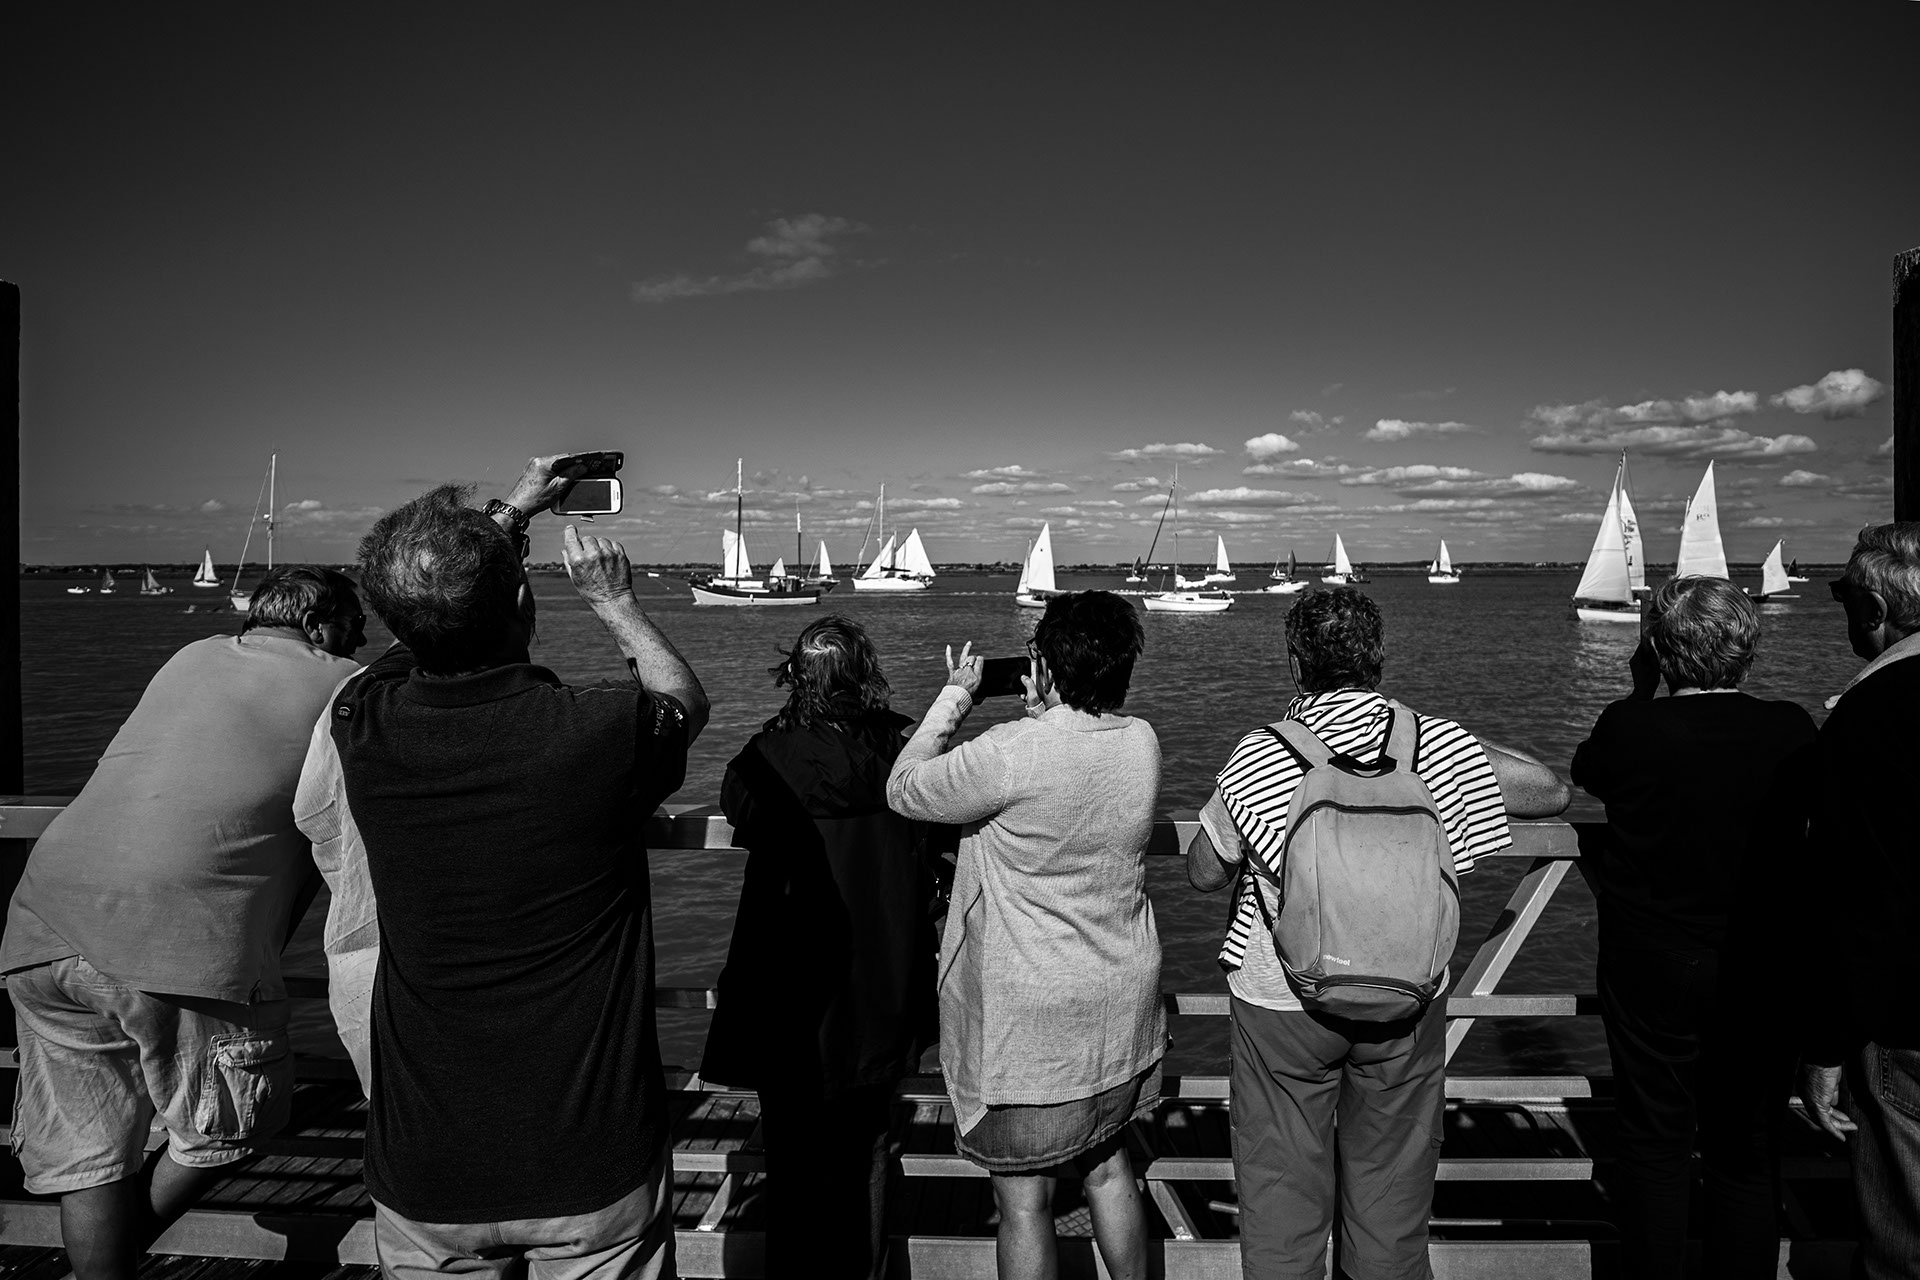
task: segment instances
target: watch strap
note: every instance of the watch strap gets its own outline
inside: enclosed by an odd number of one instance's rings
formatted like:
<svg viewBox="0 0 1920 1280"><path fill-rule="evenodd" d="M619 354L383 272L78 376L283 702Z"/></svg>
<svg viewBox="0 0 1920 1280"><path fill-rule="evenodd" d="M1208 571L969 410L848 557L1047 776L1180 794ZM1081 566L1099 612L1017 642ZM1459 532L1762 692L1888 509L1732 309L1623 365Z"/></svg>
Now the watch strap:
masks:
<svg viewBox="0 0 1920 1280"><path fill-rule="evenodd" d="M501 499L495 498L487 501L483 508L483 513L490 518L503 513L509 516L513 532L517 534L524 534L530 523L530 517L514 505Z"/></svg>

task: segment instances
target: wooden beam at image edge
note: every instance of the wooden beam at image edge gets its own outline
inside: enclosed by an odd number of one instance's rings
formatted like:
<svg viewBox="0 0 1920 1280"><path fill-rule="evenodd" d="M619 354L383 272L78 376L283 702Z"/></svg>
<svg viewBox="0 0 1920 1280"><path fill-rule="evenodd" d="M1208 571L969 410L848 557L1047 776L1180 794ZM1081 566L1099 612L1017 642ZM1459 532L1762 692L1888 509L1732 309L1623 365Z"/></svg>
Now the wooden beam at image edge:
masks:
<svg viewBox="0 0 1920 1280"><path fill-rule="evenodd" d="M1894 520L1900 521L1920 520L1920 247L1897 254L1894 259L1892 338Z"/></svg>

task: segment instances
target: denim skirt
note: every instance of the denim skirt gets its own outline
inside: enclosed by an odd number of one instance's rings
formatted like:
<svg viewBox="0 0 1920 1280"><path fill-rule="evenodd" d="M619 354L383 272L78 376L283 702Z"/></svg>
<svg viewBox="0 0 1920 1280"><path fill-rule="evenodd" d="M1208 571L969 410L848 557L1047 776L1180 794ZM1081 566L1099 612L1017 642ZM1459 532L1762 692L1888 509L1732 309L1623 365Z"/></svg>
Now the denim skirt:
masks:
<svg viewBox="0 0 1920 1280"><path fill-rule="evenodd" d="M992 1105L972 1129L962 1133L955 1127L955 1147L962 1156L993 1173L1027 1173L1067 1163L1107 1141L1133 1119L1149 1115L1160 1099L1162 1064L1158 1061L1134 1078L1093 1096L1058 1103Z"/></svg>

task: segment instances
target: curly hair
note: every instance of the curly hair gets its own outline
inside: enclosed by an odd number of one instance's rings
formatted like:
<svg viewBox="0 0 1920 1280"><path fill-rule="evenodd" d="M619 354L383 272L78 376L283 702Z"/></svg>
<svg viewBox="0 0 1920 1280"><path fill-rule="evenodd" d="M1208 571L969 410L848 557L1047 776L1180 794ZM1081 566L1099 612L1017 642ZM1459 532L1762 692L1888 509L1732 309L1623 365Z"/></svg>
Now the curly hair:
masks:
<svg viewBox="0 0 1920 1280"><path fill-rule="evenodd" d="M1864 527L1860 530L1844 576L1858 587L1879 593L1886 604L1888 620L1905 634L1920 631L1920 522L1908 521Z"/></svg>
<svg viewBox="0 0 1920 1280"><path fill-rule="evenodd" d="M768 669L777 687L792 689L787 701L768 726L786 729L811 727L816 723L842 721L889 707L890 687L881 669L876 651L864 629L852 620L837 614L818 618L802 630L792 650L783 650L784 661Z"/></svg>
<svg viewBox="0 0 1920 1280"><path fill-rule="evenodd" d="M1655 591L1650 602L1647 634L1662 674L1675 688L1736 689L1752 665L1761 628L1758 610L1748 596L1725 579L1689 575L1668 580Z"/></svg>
<svg viewBox="0 0 1920 1280"><path fill-rule="evenodd" d="M1104 591L1084 591L1051 597L1031 639L1033 648L1046 662L1057 690L1068 707L1095 714L1117 711L1124 705L1135 661L1144 652L1144 631L1135 607L1120 596Z"/></svg>
<svg viewBox="0 0 1920 1280"><path fill-rule="evenodd" d="M253 592L247 614L240 628L240 635L262 626L301 627L305 616L311 611L324 620L336 619L359 609L358 595L352 580L338 571L319 567L287 566L271 572Z"/></svg>
<svg viewBox="0 0 1920 1280"><path fill-rule="evenodd" d="M1378 604L1355 588L1344 586L1305 595L1289 611L1284 622L1287 648L1298 664L1300 689L1308 694L1343 688L1377 689L1384 660L1384 623Z"/></svg>
<svg viewBox="0 0 1920 1280"><path fill-rule="evenodd" d="M525 578L517 549L495 521L468 506L472 487L448 484L434 489L382 517L359 543L362 588L369 603L399 640L411 649L423 672L442 675L474 670L495 651L506 629L519 617L518 591Z"/></svg>

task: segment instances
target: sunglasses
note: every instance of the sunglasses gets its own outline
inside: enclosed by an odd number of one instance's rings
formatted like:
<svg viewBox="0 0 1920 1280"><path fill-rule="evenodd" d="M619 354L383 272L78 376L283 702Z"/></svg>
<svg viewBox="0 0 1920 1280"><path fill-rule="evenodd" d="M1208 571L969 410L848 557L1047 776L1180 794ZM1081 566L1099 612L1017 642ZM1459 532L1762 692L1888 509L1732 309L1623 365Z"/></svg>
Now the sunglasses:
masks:
<svg viewBox="0 0 1920 1280"><path fill-rule="evenodd" d="M1829 587L1833 601L1845 604L1853 585L1845 576L1830 580Z"/></svg>

